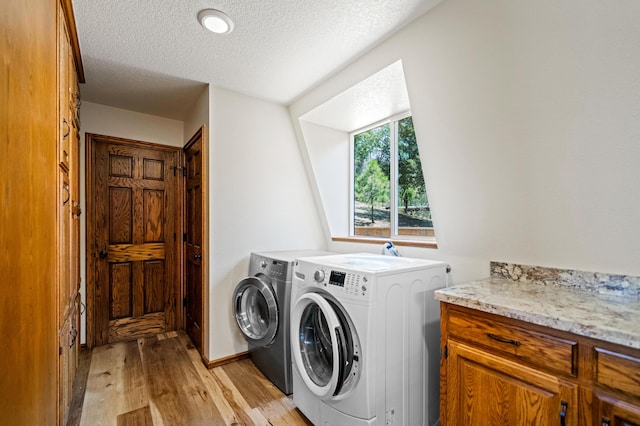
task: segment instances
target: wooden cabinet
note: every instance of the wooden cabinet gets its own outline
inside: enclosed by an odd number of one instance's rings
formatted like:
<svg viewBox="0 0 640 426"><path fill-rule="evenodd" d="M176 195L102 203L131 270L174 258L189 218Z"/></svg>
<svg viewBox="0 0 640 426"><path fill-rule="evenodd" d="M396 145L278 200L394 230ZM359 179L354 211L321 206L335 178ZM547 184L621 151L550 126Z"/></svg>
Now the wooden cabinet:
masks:
<svg viewBox="0 0 640 426"><path fill-rule="evenodd" d="M74 33L70 24L72 17L69 13L70 3L63 0L58 6L58 41L58 105L58 140L57 144L58 160L58 184L59 190L57 215L58 225L58 254L57 258L58 270L57 288L58 336L58 424L66 424L72 393L72 386L77 366L79 326L80 252L80 212L79 169L80 165L79 126L79 94L77 64L70 34Z"/></svg>
<svg viewBox="0 0 640 426"><path fill-rule="evenodd" d="M72 199L77 187L77 169L69 137L61 138L67 131L69 115L64 113L69 79L84 80L70 0L3 1L0 16L0 40L3 64L0 68L0 122L0 138L2 146L0 162L0 244L2 251L0 258L0 317L0 346L3 352L0 367L0 423L16 425L47 425L62 423L60 396L68 394L62 388L70 384L68 376L74 369L74 352L77 342L69 353L61 349L69 346L68 338L78 327L77 304L71 295L78 282L73 277L77 253L75 232L79 229L73 219Z"/></svg>
<svg viewBox="0 0 640 426"><path fill-rule="evenodd" d="M442 344L441 373L441 425L521 425L640 426L640 351L587 338L560 331L470 309L443 303L441 311Z"/></svg>

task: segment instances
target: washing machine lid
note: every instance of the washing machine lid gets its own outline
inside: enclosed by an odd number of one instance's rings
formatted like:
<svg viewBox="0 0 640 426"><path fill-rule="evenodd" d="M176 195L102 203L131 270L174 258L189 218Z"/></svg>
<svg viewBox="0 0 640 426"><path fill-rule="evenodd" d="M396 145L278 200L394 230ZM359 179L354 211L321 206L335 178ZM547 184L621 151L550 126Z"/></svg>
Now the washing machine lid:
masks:
<svg viewBox="0 0 640 426"><path fill-rule="evenodd" d="M379 255L368 253L354 253L350 254L342 254L319 257L313 257L301 258L305 261L339 269L345 269L353 271L366 271L377 275L381 275L403 271L441 267L446 266L444 262L422 259L393 256Z"/></svg>
<svg viewBox="0 0 640 426"><path fill-rule="evenodd" d="M248 342L255 346L268 346L274 339L278 329L278 307L275 294L270 285L258 277L247 277L238 283L234 291L233 298L235 320L240 330Z"/></svg>
<svg viewBox="0 0 640 426"><path fill-rule="evenodd" d="M305 293L297 300L293 310L291 319L294 328L292 332L292 358L297 370L308 389L321 399L326 400L343 398L359 379L359 355L358 350L354 348L354 342L357 338L341 310L335 304L318 293Z"/></svg>

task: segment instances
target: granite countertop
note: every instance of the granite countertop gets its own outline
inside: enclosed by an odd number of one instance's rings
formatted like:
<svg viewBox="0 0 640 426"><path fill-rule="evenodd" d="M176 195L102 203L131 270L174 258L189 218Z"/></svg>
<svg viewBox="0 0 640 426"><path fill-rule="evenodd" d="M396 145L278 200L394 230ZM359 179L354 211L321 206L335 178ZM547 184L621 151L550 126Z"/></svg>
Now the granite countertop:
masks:
<svg viewBox="0 0 640 426"><path fill-rule="evenodd" d="M640 349L640 299L638 292L640 278L615 276L605 274L585 273L577 271L524 266L491 262L491 277L442 289L435 292L436 299L441 301L536 324L637 349ZM596 284L587 283L594 275Z"/></svg>

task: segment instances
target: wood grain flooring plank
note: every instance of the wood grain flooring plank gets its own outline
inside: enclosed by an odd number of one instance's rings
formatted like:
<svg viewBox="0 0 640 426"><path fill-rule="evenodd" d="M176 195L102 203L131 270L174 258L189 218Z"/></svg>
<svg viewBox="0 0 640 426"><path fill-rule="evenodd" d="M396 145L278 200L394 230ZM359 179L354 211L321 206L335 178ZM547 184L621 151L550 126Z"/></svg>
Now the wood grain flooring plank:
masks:
<svg viewBox="0 0 640 426"><path fill-rule="evenodd" d="M254 408L269 401L279 398L282 394L280 390L267 379L253 363L250 359L243 359L220 367L229 377L251 407ZM255 386L256 382L260 382L262 386Z"/></svg>
<svg viewBox="0 0 640 426"><path fill-rule="evenodd" d="M268 420L268 424L274 426L287 426L291 425L308 426L314 426L311 422L307 420L305 416L296 408L292 401L288 401L286 397L282 399L271 401L256 408Z"/></svg>
<svg viewBox="0 0 640 426"><path fill-rule="evenodd" d="M202 363L201 357L186 334L182 331L163 333L153 337L142 338L137 341L116 343L94 348L87 382L81 419L82 425L111 426L149 425L158 426L189 425L253 426L312 425L295 407L291 398L285 396L261 373L249 359L242 360L216 367L210 370Z"/></svg>
<svg viewBox="0 0 640 426"><path fill-rule="evenodd" d="M226 374L222 368L214 368L210 372L222 392L222 396L226 399L240 420L239 424L246 425L269 425L268 421L260 412L260 411L250 406Z"/></svg>
<svg viewBox="0 0 640 426"><path fill-rule="evenodd" d="M88 377L81 420L80 424L90 426L117 425L117 415L149 405L136 341L131 341L97 347L93 349L91 364Z"/></svg>
<svg viewBox="0 0 640 426"><path fill-rule="evenodd" d="M187 351L189 357L213 399L214 403L220 412L222 417L222 424L227 425L237 425L244 424L242 420L238 418L232 405L224 396L223 389L220 388L218 382L204 365L201 360L201 356L186 334L181 333L180 338Z"/></svg>
<svg viewBox="0 0 640 426"><path fill-rule="evenodd" d="M121 414L117 416L117 426L154 426L150 408L151 407L147 406L127 413Z"/></svg>
<svg viewBox="0 0 640 426"><path fill-rule="evenodd" d="M69 410L69 415L66 426L76 426L80 425L81 418L89 372L91 364L92 351L85 348L78 351L78 365L73 384L73 392L71 404Z"/></svg>
<svg viewBox="0 0 640 426"><path fill-rule="evenodd" d="M184 347L177 338L168 338L160 340L155 337L139 339L139 345L145 378L150 400L154 403L165 426L174 425L189 425L212 424L220 420L221 416L204 384L200 378L193 364L191 363Z"/></svg>
<svg viewBox="0 0 640 426"><path fill-rule="evenodd" d="M290 398L285 396L276 386L267 379L253 363L250 359L245 359L219 367L224 371L243 397L252 408L259 410L271 425L311 425L311 423L299 412Z"/></svg>

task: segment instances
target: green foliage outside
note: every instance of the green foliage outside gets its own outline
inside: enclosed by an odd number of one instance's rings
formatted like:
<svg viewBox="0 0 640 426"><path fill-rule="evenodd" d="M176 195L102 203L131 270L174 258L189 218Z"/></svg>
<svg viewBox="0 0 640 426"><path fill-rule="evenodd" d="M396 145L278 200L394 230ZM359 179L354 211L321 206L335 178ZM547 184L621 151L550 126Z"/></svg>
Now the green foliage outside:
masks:
<svg viewBox="0 0 640 426"><path fill-rule="evenodd" d="M428 202L418 147L413 124L412 117L408 117L398 122L398 175L399 203L402 203L405 213L408 213L408 209L410 205L418 205L428 208Z"/></svg>
<svg viewBox="0 0 640 426"><path fill-rule="evenodd" d="M385 124L354 136L354 189L355 201L368 205L370 212L370 223L374 224L374 208L389 208L391 161L390 153L391 135L391 124ZM424 226L431 226L430 213L420 158L412 118L408 117L398 121L398 168L397 173L398 183L398 203L405 214L424 221Z"/></svg>
<svg viewBox="0 0 640 426"><path fill-rule="evenodd" d="M390 128L389 123L361 133L354 136L354 172L355 176L354 191L356 200L369 205L371 214L370 216L371 224L375 223L374 214L374 207L390 202Z"/></svg>
<svg viewBox="0 0 640 426"><path fill-rule="evenodd" d="M374 214L374 206L377 204L384 204L389 202L389 178L383 171L376 159L368 161L365 169L356 179L356 199L367 203L371 207L370 214L371 224L375 223Z"/></svg>

